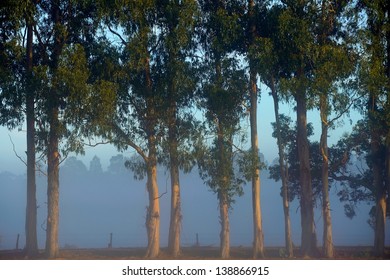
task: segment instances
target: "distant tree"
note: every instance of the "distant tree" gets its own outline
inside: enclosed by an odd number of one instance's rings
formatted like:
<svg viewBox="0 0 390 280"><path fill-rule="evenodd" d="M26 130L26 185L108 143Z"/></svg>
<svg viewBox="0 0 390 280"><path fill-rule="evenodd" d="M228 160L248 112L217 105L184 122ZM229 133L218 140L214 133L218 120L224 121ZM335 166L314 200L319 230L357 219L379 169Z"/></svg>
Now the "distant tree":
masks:
<svg viewBox="0 0 390 280"><path fill-rule="evenodd" d="M100 160L100 158L95 155L92 159L90 163L89 170L90 173L95 174L102 174L103 172L102 166Z"/></svg>
<svg viewBox="0 0 390 280"><path fill-rule="evenodd" d="M108 172L112 174L122 174L127 171L126 170L125 164L127 159L121 154L119 154L110 158L110 164L107 169Z"/></svg>
<svg viewBox="0 0 390 280"><path fill-rule="evenodd" d="M86 175L87 173L87 168L84 163L80 160L78 160L75 156L71 156L66 159L62 167L62 171L69 176L70 175Z"/></svg>

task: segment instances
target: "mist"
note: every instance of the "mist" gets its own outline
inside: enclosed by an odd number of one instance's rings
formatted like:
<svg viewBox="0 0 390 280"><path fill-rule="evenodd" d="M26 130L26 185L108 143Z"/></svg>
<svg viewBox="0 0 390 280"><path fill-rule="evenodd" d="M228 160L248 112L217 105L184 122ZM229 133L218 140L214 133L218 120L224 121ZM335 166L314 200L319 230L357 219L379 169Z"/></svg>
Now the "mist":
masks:
<svg viewBox="0 0 390 280"><path fill-rule="evenodd" d="M113 247L119 248L128 247L146 247L147 243L145 221L148 198L146 187L146 180L135 180L132 172L123 167L125 159L122 155L112 156L109 164L101 163L99 158L92 159L89 165L74 157L70 157L60 167L60 211L59 242L61 248L106 248L113 233ZM198 235L200 246L219 246L219 235L220 227L217 197L201 180L195 168L190 174L181 174L181 197L182 213L181 246L193 246L196 242L196 235ZM18 234L20 234L19 248L23 248L25 240L26 176L5 172L0 172L0 250L15 249ZM359 205L357 216L352 219L347 218L337 196L337 185L330 189L334 240L335 246L373 245L374 233L367 222L371 205L363 203ZM261 174L261 205L262 209L265 246L284 246L284 222L280 184L268 178L268 172L264 170ZM252 246L252 208L250 183L244 187L244 195L237 198L230 212L231 246ZM170 178L164 167L160 167L158 174L161 210L161 247L167 246L170 209ZM40 173L37 177L38 233L38 245L41 250L45 248L45 231L47 212L46 177ZM300 212L298 200L290 204L293 243L300 246ZM322 242L322 222L321 209L318 205L315 211L315 220L319 246ZM386 236L386 245L390 245L390 237ZM388 223L386 232L390 230Z"/></svg>

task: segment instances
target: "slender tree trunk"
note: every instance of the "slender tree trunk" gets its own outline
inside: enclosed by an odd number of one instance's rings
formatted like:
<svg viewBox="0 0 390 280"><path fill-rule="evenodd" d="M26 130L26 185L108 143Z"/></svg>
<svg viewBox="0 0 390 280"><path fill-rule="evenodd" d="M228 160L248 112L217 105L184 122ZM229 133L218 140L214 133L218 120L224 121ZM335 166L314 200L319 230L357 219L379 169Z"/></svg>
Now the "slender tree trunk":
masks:
<svg viewBox="0 0 390 280"><path fill-rule="evenodd" d="M386 193L385 186L383 182L382 169L382 165L380 161L380 145L381 141L377 126L376 115L379 114L377 107L377 98L374 94L370 94L369 109L370 126L371 134L371 153L372 163L373 181L373 185L376 195L375 227L374 250L374 254L377 256L383 256L385 247L385 233L386 211Z"/></svg>
<svg viewBox="0 0 390 280"><path fill-rule="evenodd" d="M169 141L170 163L171 189L171 202L170 223L169 234L168 247L170 252L173 257L177 257L180 252L180 240L181 218L182 218L181 213L180 190L179 172L178 153L177 133L176 120L176 105L172 103L171 108L169 123Z"/></svg>
<svg viewBox="0 0 390 280"><path fill-rule="evenodd" d="M159 195L157 181L157 163L154 156L150 155L149 160L147 174L147 187L149 195L149 205L147 211L146 224L148 240L148 245L146 255L145 257L150 259L158 257L160 248L160 218Z"/></svg>
<svg viewBox="0 0 390 280"><path fill-rule="evenodd" d="M322 127L322 131L320 144L321 154L323 159L322 168L322 195L323 227L323 253L326 258L334 258L334 251L332 230L332 226L329 193L329 184L328 180L329 176L328 149L327 141L328 135L328 122L327 118L328 112L328 101L326 96L322 95L320 102L320 110Z"/></svg>
<svg viewBox="0 0 390 280"><path fill-rule="evenodd" d="M149 152L147 164L147 188L149 195L149 205L147 211L146 225L148 238L148 245L146 254L146 258L155 258L159 255L160 245L160 217L159 194L157 179L157 143L155 135L156 123L156 114L153 99L153 91L152 80L150 72L150 58L147 56L145 68L145 79L146 85L145 89L147 92L146 104L147 108L147 120L146 128L148 135L148 148Z"/></svg>
<svg viewBox="0 0 390 280"><path fill-rule="evenodd" d="M227 197L226 193L223 189L220 194L220 199L219 197L220 203L219 202L221 227L220 238L220 250L221 258L224 259L228 259L230 256L230 234L229 213L229 206Z"/></svg>
<svg viewBox="0 0 390 280"><path fill-rule="evenodd" d="M260 197L260 170L256 168L255 174L252 177L252 199L253 221L254 240L253 241L253 258L264 258L264 241L262 225L262 217ZM250 85L249 89L250 99L250 116L251 138L251 148L253 155L253 157L258 159L259 155L257 124L257 105L258 99L257 94L257 74L253 64L250 60ZM248 0L248 13L250 21L249 26L250 44L254 44L254 40L256 36L255 13L254 15L255 5L254 0Z"/></svg>
<svg viewBox="0 0 390 280"><path fill-rule="evenodd" d="M218 168L219 172L218 176L220 176L219 183L219 189L218 193L220 216L221 229L220 234L220 253L222 259L228 259L230 256L230 236L229 213L229 205L228 190L230 186L230 181L228 177L229 164L231 163L231 158L228 152L225 147L224 134L224 127L219 120L218 123L218 133L217 142L219 154L218 157Z"/></svg>
<svg viewBox="0 0 390 280"><path fill-rule="evenodd" d="M37 231L36 227L37 223L36 187L35 166L35 114L34 110L35 92L32 86L33 49L33 29L32 24L27 19L27 48L26 52L27 62L27 77L26 110L27 136L27 195L26 218L26 244L25 251L27 257L32 257L38 254Z"/></svg>
<svg viewBox="0 0 390 280"><path fill-rule="evenodd" d="M272 78L271 87L271 92L273 97L274 103L274 108L276 124L277 138L278 149L279 157L279 162L281 175L282 185L282 190L283 206L285 222L285 245L288 259L293 257L293 246L291 234L291 225L289 211L288 185L287 167L285 163L284 156L284 151L283 142L281 138L281 133L279 113L279 102L273 79Z"/></svg>
<svg viewBox="0 0 390 280"><path fill-rule="evenodd" d="M254 237L253 246L253 258L264 258L264 241L262 225L262 217L260 201L260 171L257 167L252 177L252 200L253 222ZM257 95L256 74L254 70L255 69L251 69L250 78L250 115L251 137L251 149L253 154L253 158L259 159L258 135L257 130Z"/></svg>
<svg viewBox="0 0 390 280"><path fill-rule="evenodd" d="M58 233L59 219L59 155L58 146L59 142L58 127L58 108L54 108L51 110L50 121L50 125L48 149L48 187L47 191L48 201L48 214L47 218L46 241L46 254L48 258L56 258L59 253Z"/></svg>
<svg viewBox="0 0 390 280"><path fill-rule="evenodd" d="M298 93L295 97L297 104L297 135L298 155L300 166L300 175L301 197L300 201L302 234L301 239L301 250L304 258L315 256L317 252L316 243L316 234L314 222L313 197L312 187L311 183L310 162L309 146L307 134L306 101L304 94Z"/></svg>

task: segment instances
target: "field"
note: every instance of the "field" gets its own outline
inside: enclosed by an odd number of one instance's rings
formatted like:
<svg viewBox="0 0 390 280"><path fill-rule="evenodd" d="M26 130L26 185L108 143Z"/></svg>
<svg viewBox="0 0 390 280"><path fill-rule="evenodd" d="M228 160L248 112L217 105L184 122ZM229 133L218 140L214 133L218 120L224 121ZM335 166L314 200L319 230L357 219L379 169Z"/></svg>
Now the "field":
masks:
<svg viewBox="0 0 390 280"><path fill-rule="evenodd" d="M136 260L144 259L145 252L146 248L114 248L110 249L61 249L58 259L61 260ZM366 246L355 246L351 247L343 246L339 246L334 249L336 250L335 259L343 260L358 259L364 260L377 259L372 253L372 247ZM181 255L174 259L190 260L194 260L211 259L209 260L219 259L219 248L206 246L201 247L186 247L182 248ZM231 259L251 259L251 248L247 247L231 247ZM25 259L22 250L4 250L0 252L0 260L20 260ZM285 259L284 254L284 249L281 247L269 247L265 249L266 259ZM166 248L162 248L158 259L163 260L169 260L173 258L168 254ZM384 258L380 259L390 259L390 250L389 246L386 250ZM295 248L295 259L302 259L299 253L299 248ZM45 259L44 255L42 250L36 259ZM321 259L321 255L319 257L315 259Z"/></svg>

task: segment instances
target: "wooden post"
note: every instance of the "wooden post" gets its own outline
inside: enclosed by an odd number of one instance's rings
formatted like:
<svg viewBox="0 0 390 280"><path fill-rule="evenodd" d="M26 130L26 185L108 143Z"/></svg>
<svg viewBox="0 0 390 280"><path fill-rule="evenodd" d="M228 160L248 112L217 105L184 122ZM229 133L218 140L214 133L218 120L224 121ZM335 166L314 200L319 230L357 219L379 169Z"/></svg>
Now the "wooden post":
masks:
<svg viewBox="0 0 390 280"><path fill-rule="evenodd" d="M17 234L16 246L16 250L19 250L19 244L20 234Z"/></svg>
<svg viewBox="0 0 390 280"><path fill-rule="evenodd" d="M110 233L110 240L108 246L108 248L112 248L112 247L113 233Z"/></svg>
<svg viewBox="0 0 390 280"><path fill-rule="evenodd" d="M196 247L199 247L200 243L199 245L199 237L197 232L196 235L196 245L195 243Z"/></svg>

